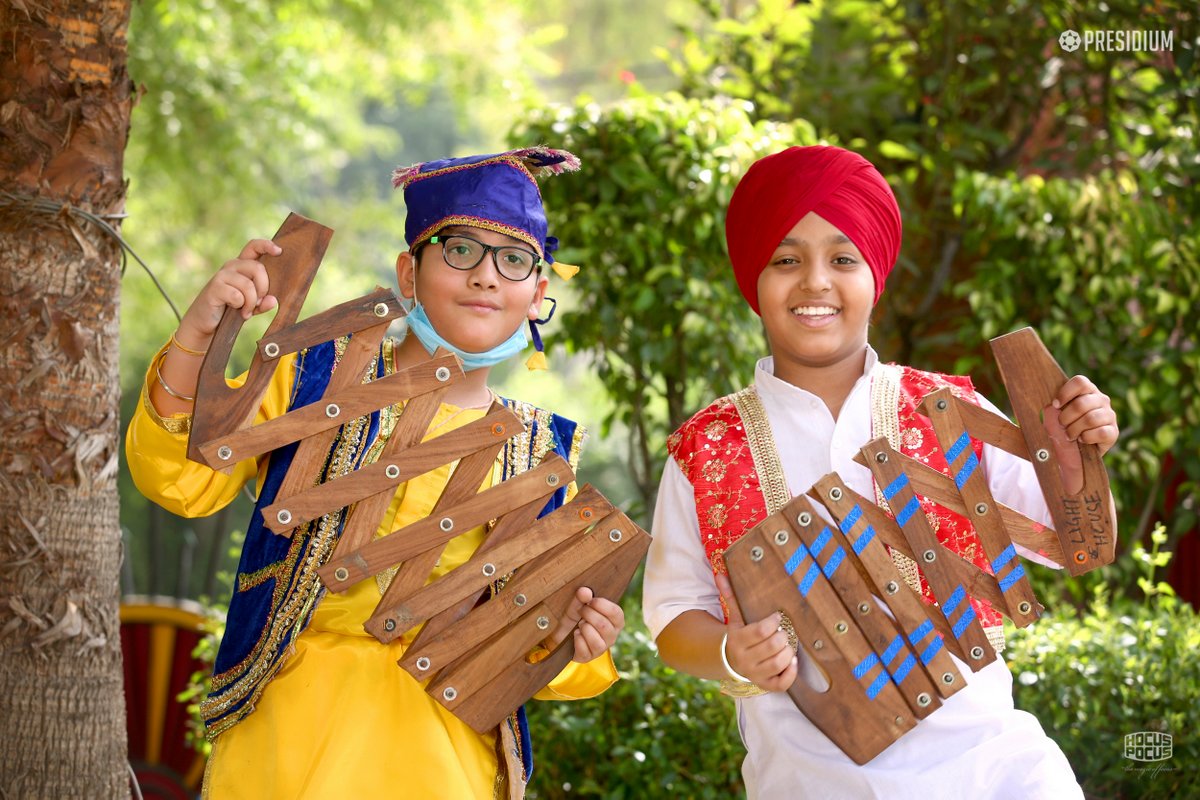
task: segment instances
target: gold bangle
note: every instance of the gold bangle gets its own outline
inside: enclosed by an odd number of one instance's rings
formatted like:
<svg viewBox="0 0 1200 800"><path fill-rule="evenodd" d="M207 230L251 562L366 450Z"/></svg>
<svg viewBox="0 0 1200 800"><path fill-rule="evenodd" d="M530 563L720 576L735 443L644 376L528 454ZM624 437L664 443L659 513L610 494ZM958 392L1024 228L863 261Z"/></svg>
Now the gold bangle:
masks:
<svg viewBox="0 0 1200 800"><path fill-rule="evenodd" d="M187 396L171 388L163 378L160 371L161 359L155 363L155 372L157 379L161 386L170 396L186 402L194 402L195 396Z"/></svg>
<svg viewBox="0 0 1200 800"><path fill-rule="evenodd" d="M208 352L207 350L201 351L192 349L185 346L178 340L175 333L173 332L170 337L170 344L174 346L181 351L186 354L194 356L204 356Z"/></svg>

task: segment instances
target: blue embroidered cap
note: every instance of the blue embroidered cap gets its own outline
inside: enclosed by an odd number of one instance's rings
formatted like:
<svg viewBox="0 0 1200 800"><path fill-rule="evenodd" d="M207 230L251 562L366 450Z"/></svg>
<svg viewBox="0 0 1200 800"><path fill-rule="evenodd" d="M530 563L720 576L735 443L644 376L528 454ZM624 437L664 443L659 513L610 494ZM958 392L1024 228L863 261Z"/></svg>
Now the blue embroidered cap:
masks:
<svg viewBox="0 0 1200 800"><path fill-rule="evenodd" d="M395 170L392 175L394 188L403 189L407 211L405 238L410 247L425 240L447 226L465 225L503 233L527 243L549 264L555 263L552 254L558 245L557 238L547 236L547 223L541 195L535 177L579 170L579 158L566 151L539 146L494 154L426 162Z"/></svg>

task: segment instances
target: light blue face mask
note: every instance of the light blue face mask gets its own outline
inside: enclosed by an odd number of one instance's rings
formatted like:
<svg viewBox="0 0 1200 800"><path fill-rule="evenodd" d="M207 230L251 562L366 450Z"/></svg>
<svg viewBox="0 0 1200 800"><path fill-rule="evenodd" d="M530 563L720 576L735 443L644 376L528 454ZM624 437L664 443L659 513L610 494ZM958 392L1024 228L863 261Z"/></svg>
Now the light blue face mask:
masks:
<svg viewBox="0 0 1200 800"><path fill-rule="evenodd" d="M468 371L493 366L523 351L529 345L524 324L518 326L517 330L505 341L487 351L479 353L470 353L457 348L442 337L433 327L421 302L416 302L405 318L409 331L416 336L431 356L440 347L455 353L462 360L464 370Z"/></svg>

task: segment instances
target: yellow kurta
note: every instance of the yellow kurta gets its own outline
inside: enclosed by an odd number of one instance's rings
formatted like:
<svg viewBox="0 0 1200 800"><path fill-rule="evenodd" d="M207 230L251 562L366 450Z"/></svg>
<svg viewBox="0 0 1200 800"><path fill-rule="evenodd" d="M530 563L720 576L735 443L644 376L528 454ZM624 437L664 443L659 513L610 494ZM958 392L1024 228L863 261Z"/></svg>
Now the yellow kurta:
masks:
<svg viewBox="0 0 1200 800"><path fill-rule="evenodd" d="M379 580L372 577L342 594L327 593L317 606L307 629L296 639L293 653L262 693L253 712L217 738L205 777L204 796L219 800L230 798L342 798L412 797L485 798L494 796L498 775L497 732L479 735L441 706L397 662L417 631L383 646L361 628L383 594ZM127 452L131 474L142 493L177 515L204 516L227 504L263 466L249 459L227 476L186 460L186 417L160 419L144 395L127 433ZM452 465L446 465L400 486L375 536L384 536L429 514L450 476ZM541 699L589 698L603 692L618 677L608 654L587 664L571 664L536 696ZM282 359L255 423L283 414L294 375L295 356ZM485 536L482 526L451 539L429 579L433 580L468 560ZM433 438L482 417L485 411L441 405L424 438ZM500 471L494 465L490 485Z"/></svg>

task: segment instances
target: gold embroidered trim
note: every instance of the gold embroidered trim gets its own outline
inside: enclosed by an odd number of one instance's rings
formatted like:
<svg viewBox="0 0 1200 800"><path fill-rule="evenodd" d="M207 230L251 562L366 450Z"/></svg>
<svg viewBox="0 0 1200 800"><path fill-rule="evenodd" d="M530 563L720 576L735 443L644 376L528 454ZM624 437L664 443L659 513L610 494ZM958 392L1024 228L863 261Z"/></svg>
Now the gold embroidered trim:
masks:
<svg viewBox="0 0 1200 800"><path fill-rule="evenodd" d="M539 258L545 258L541 243L527 232L519 228L480 217L465 215L452 215L443 218L430 225L417 236L413 243L423 242L443 228L458 225L478 228L504 234L510 236L526 243L533 247Z"/></svg>
<svg viewBox="0 0 1200 800"><path fill-rule="evenodd" d="M236 724L253 710L261 692L291 656L290 649L273 660L267 654L275 654L283 640L296 635L315 606L321 589L315 571L328 560L336 542L344 509L339 509L312 522L293 534L293 546L284 560L264 569L274 569L277 582L272 602L273 612L264 633L246 658L237 665L212 678L212 692L222 692L220 697L209 696L201 703L201 713L208 724L207 737L212 740ZM354 455L362 445L368 416L347 423L336 442L324 472L325 479L330 480L348 473L354 464ZM249 697L245 704L229 717L217 720L227 709ZM340 339L335 345L335 365L344 352L346 342ZM308 546L297 575L294 570L306 542ZM278 578L294 575L291 585L286 587ZM297 362L297 369L302 371L305 351Z"/></svg>
<svg viewBox="0 0 1200 800"><path fill-rule="evenodd" d="M529 170L519 158L505 153L498 156L467 164L461 164L432 170L425 172L417 172L406 179L405 187L422 180L469 169L474 169L490 165L503 163L511 166L523 174L537 190L540 199L540 188Z"/></svg>
<svg viewBox="0 0 1200 800"><path fill-rule="evenodd" d="M769 421L755 386L751 385L730 396L745 429L746 437L765 504L767 516L776 513L792 499L780 460L778 450ZM752 697L767 693L755 684L747 684L723 678L720 683L720 693L737 698ZM794 650L799 646L798 635L795 630L793 621L780 608L781 620L780 627L786 633L790 647Z"/></svg>
<svg viewBox="0 0 1200 800"><path fill-rule="evenodd" d="M998 655L1003 653L1006 648L1006 639L1003 624L996 626L988 626L983 628L990 644Z"/></svg>
<svg viewBox="0 0 1200 800"><path fill-rule="evenodd" d="M143 381L141 393L141 402L146 415L159 427L172 435L185 434L190 434L193 415L187 414L175 414L168 417L163 417L158 413L150 399L149 392L149 378ZM164 357L169 344L162 347L151 360L151 365L155 364Z"/></svg>
<svg viewBox="0 0 1200 800"><path fill-rule="evenodd" d="M752 385L730 396L746 429L747 439L765 503L767 516L776 513L792 499L779 458L776 444L764 409L755 387Z"/></svg>
<svg viewBox="0 0 1200 800"><path fill-rule="evenodd" d="M871 388L872 437L884 436L893 450L900 451L901 443L898 409L899 405L901 368L892 364L878 364L874 370ZM919 594L921 593L919 571L916 562L897 550L891 549L890 556L906 584ZM889 506L877 481L873 481L876 505L891 513Z"/></svg>

